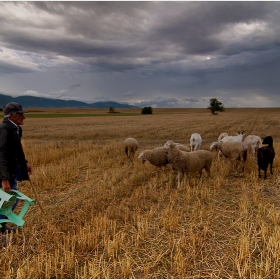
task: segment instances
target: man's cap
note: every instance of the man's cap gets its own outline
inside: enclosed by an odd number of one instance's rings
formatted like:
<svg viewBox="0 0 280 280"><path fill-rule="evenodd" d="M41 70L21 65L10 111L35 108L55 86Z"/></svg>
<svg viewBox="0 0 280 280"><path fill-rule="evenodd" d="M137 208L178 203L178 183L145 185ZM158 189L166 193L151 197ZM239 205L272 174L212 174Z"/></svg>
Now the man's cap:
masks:
<svg viewBox="0 0 280 280"><path fill-rule="evenodd" d="M6 104L4 108L3 109L4 115L8 115L12 113L27 113L29 112L25 110L24 111L22 107L19 103L13 102L9 102L11 103Z"/></svg>

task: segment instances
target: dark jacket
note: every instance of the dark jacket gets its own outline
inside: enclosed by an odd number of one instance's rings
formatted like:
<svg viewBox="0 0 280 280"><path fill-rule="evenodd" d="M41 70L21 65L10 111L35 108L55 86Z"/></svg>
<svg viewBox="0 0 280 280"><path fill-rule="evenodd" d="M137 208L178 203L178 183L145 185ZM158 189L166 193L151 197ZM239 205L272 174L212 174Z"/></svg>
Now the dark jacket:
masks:
<svg viewBox="0 0 280 280"><path fill-rule="evenodd" d="M7 179L11 182L16 178L20 180L29 180L29 178L26 163L27 163L20 140L22 132L20 127L17 127L7 119L4 118L3 122L0 126L0 180ZM20 167L21 178L18 178L19 168Z"/></svg>

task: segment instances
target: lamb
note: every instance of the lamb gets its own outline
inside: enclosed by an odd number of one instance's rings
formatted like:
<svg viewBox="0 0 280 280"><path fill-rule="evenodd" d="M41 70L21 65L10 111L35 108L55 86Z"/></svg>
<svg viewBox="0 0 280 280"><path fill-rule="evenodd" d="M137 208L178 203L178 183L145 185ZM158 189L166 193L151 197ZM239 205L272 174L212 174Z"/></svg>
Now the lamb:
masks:
<svg viewBox="0 0 280 280"><path fill-rule="evenodd" d="M140 159L141 159L143 164L147 161L153 165L157 166L159 170L162 166L166 166L169 162L168 161L166 148L165 150L164 147L158 147L151 150L145 150L140 153L138 157ZM180 150L188 152L191 150L186 146L178 143L175 143L179 150Z"/></svg>
<svg viewBox="0 0 280 280"><path fill-rule="evenodd" d="M190 141L190 145L191 151L194 151L199 149L202 143L202 139L200 135L201 134L195 133L194 132L191 136Z"/></svg>
<svg viewBox="0 0 280 280"><path fill-rule="evenodd" d="M178 183L177 188L181 187L180 186L181 178L183 177L184 173L189 172L193 173L198 171L201 179L202 171L204 168L210 177L210 171L213 159L213 154L210 152L205 150L201 150L189 152L180 151L176 145L173 141L169 140L164 144L164 148L168 151L167 157L169 162L172 166L173 170L178 170Z"/></svg>
<svg viewBox="0 0 280 280"><path fill-rule="evenodd" d="M135 153L139 147L139 145L138 141L134 138L126 138L123 142L125 153L129 161L131 162L134 158Z"/></svg>
<svg viewBox="0 0 280 280"><path fill-rule="evenodd" d="M210 151L217 150L221 151L224 157L228 158L234 161L235 172L235 176L239 175L238 174L238 170L242 164L242 172L244 172L244 166L246 161L247 155L247 145L243 142L226 142L220 141L222 142L213 142L210 147Z"/></svg>
<svg viewBox="0 0 280 280"><path fill-rule="evenodd" d="M251 151L254 158L255 157L257 156L257 154L258 149L262 143L262 139L259 136L255 135L249 135L244 139L244 143L246 143L248 147L248 152Z"/></svg>
<svg viewBox="0 0 280 280"><path fill-rule="evenodd" d="M260 147L257 151L257 152L258 165L259 177L261 177L260 170L262 169L264 172L264 179L267 179L267 169L269 164L270 166L270 173L273 174L272 169L275 153L273 145L273 138L270 136L266 136L263 141L262 144L267 144L267 146Z"/></svg>

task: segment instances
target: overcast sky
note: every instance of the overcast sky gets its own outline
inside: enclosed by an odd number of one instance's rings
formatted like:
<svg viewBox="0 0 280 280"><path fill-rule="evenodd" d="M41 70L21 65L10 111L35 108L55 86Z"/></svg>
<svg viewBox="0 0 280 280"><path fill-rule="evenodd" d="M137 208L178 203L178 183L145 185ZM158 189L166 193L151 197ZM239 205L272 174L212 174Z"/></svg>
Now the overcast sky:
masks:
<svg viewBox="0 0 280 280"><path fill-rule="evenodd" d="M198 1L192 2L136 2L132 1L110 2L105 1L97 2L36 2L0 2L0 93L15 96L28 95L82 101L90 103L108 100L132 104L141 107L147 106L158 107L208 107L210 98L216 97L227 107L263 107L280 106L280 2L239 1L227 2Z"/></svg>

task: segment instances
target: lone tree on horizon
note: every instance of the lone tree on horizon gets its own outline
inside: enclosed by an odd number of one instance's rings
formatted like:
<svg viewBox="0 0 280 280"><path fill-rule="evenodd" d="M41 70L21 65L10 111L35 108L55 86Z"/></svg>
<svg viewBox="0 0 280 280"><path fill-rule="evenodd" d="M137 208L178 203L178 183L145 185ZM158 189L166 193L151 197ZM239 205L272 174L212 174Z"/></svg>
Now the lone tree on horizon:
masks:
<svg viewBox="0 0 280 280"><path fill-rule="evenodd" d="M113 107L109 107L109 112L111 113L115 113L115 108Z"/></svg>
<svg viewBox="0 0 280 280"><path fill-rule="evenodd" d="M217 100L219 99L216 98L211 98L210 101L210 106L206 109L209 109L213 115L219 114L214 112L217 112L215 111L223 112L225 110L224 107L223 103Z"/></svg>

